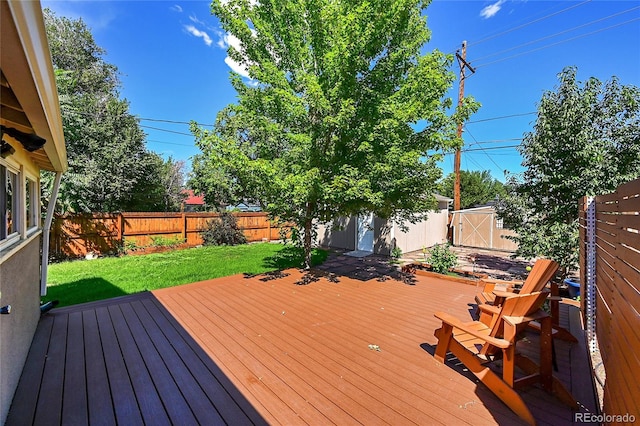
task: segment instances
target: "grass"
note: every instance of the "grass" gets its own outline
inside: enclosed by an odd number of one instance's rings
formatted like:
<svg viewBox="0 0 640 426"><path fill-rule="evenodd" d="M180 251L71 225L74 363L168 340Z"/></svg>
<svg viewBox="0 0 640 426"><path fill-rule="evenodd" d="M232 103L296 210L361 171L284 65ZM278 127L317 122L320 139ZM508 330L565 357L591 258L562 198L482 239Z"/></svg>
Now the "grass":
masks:
<svg viewBox="0 0 640 426"><path fill-rule="evenodd" d="M94 260L75 260L49 265L47 296L42 301L59 300L61 306L65 306L115 297L242 273L255 274L302 265L302 252L294 247L280 244L261 243L235 246L202 247L148 255L101 258ZM323 250L313 250L312 264L322 263L329 254Z"/></svg>

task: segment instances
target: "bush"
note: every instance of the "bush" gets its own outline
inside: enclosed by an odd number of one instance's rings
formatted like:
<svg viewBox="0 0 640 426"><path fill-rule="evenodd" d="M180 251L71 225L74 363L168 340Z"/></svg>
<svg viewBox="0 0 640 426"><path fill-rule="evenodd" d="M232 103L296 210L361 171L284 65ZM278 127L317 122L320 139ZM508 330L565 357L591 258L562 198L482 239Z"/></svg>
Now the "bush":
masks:
<svg viewBox="0 0 640 426"><path fill-rule="evenodd" d="M181 237L177 236L173 237L157 236L151 236L150 238L152 242L151 245L153 247L174 247L179 245L185 243L185 239Z"/></svg>
<svg viewBox="0 0 640 426"><path fill-rule="evenodd" d="M391 258L395 260L398 260L402 255L403 254L401 249L400 248L396 246L391 251Z"/></svg>
<svg viewBox="0 0 640 426"><path fill-rule="evenodd" d="M449 244L437 244L428 251L428 260L434 272L442 274L446 274L450 269L456 266L457 262L457 255L450 250Z"/></svg>
<svg viewBox="0 0 640 426"><path fill-rule="evenodd" d="M245 244L247 241L243 232L238 226L236 217L230 212L221 212L219 218L211 220L207 222L207 228L200 233L204 241L204 245L232 245Z"/></svg>

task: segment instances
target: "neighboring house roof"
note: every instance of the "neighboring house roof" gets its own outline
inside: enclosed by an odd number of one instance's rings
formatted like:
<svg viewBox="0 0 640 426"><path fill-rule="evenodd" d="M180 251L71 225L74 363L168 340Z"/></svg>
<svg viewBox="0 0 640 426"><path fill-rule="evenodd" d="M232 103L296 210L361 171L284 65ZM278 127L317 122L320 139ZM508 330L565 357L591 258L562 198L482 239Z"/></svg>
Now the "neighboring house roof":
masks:
<svg viewBox="0 0 640 426"><path fill-rule="evenodd" d="M453 200L454 199L446 197L439 195L441 194L433 194L435 198L438 202L452 202Z"/></svg>
<svg viewBox="0 0 640 426"><path fill-rule="evenodd" d="M2 89L0 122L3 126L29 134L34 133L47 141L43 147L29 153L30 158L40 169L64 172L68 166L63 130L56 84L40 2L36 1L11 1L0 1L0 28L2 29L0 49L1 89Z"/></svg>
<svg viewBox="0 0 640 426"><path fill-rule="evenodd" d="M196 205L201 206L205 205L204 196L205 195L195 195L193 190L184 190L183 192L186 196L184 203L186 205Z"/></svg>
<svg viewBox="0 0 640 426"><path fill-rule="evenodd" d="M252 203L246 202L248 203L240 203L234 206L227 206L227 210L231 210L235 209L239 210L243 212L259 212L263 210L259 204Z"/></svg>

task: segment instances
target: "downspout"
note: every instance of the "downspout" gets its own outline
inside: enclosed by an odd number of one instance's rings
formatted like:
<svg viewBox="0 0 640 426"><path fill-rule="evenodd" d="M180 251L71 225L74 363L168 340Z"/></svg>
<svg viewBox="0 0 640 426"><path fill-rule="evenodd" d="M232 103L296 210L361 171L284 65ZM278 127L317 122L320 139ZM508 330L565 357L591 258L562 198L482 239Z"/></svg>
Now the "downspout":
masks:
<svg viewBox="0 0 640 426"><path fill-rule="evenodd" d="M41 269L40 296L46 296L47 292L47 281L48 259L49 254L50 232L56 203L62 176L62 172L56 172L52 193L47 208L47 212L43 232L43 239Z"/></svg>

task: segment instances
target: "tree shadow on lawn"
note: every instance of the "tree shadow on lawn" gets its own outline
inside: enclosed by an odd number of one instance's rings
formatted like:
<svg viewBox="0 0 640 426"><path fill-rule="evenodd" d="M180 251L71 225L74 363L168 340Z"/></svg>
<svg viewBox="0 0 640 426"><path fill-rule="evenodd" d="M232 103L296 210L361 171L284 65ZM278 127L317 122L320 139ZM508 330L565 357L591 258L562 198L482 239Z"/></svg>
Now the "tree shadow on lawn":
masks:
<svg viewBox="0 0 640 426"><path fill-rule="evenodd" d="M271 269L282 270L292 268L300 268L303 266L304 252L302 248L289 245L284 247L275 254L264 259L263 266ZM327 258L329 254L327 250L317 249L313 249L311 257L311 266L316 266L322 264Z"/></svg>
<svg viewBox="0 0 640 426"><path fill-rule="evenodd" d="M317 281L321 278L325 278L331 282L336 283L340 282L339 276L343 276L362 281L374 279L381 281L393 280L402 282L409 285L415 285L416 281L415 276L400 270L389 263L387 258L378 256L362 259L358 259L340 256L332 256L331 260L327 261L330 251L315 248L312 252L311 269L304 271L303 277L294 284L299 285L307 285ZM290 275L282 270L290 268L301 268L303 263L303 249L292 246L286 246L276 254L265 259L264 266L276 270L259 275L264 275L261 281L268 281ZM245 274L247 278L255 276L255 274Z"/></svg>
<svg viewBox="0 0 640 426"><path fill-rule="evenodd" d="M64 284L48 286L47 291L47 295L42 299L44 304L48 301L58 300L60 302L58 307L66 306L123 296L128 294L120 288L105 280L99 277L82 279Z"/></svg>

